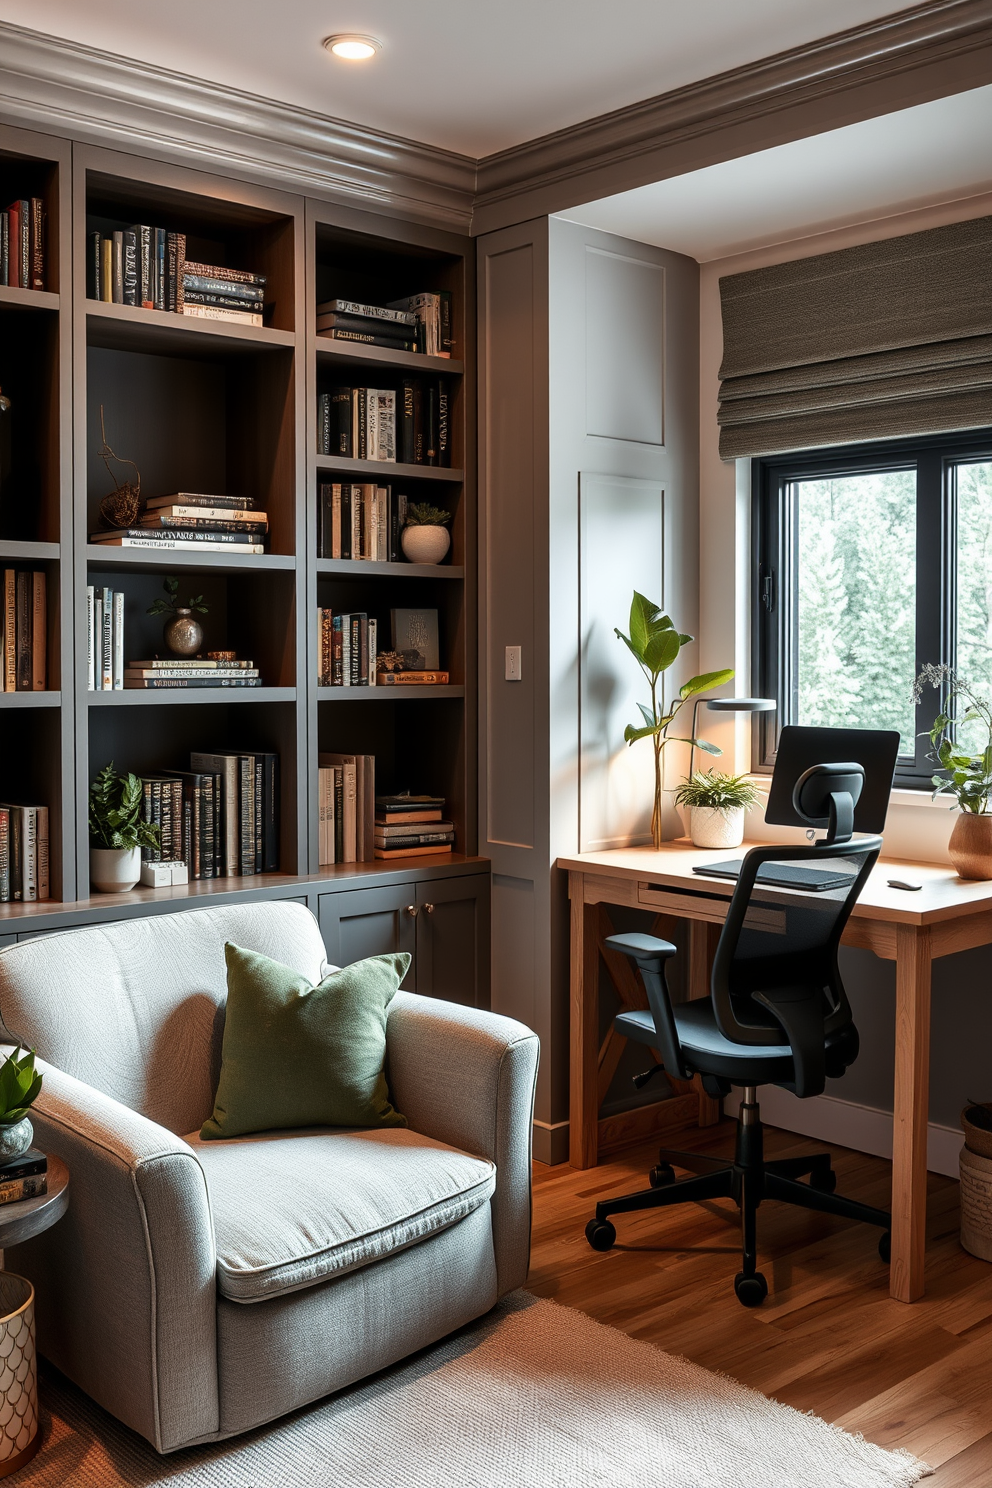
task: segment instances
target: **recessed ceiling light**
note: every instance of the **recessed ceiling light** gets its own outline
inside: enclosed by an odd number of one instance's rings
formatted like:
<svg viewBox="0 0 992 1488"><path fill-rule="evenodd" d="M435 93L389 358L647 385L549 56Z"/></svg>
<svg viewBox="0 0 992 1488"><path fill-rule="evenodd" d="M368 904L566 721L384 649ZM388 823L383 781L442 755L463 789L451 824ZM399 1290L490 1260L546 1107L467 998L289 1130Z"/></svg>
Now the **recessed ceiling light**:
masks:
<svg viewBox="0 0 992 1488"><path fill-rule="evenodd" d="M321 45L338 58L351 61L368 60L381 50L381 43L374 38L367 36L343 34L326 37Z"/></svg>

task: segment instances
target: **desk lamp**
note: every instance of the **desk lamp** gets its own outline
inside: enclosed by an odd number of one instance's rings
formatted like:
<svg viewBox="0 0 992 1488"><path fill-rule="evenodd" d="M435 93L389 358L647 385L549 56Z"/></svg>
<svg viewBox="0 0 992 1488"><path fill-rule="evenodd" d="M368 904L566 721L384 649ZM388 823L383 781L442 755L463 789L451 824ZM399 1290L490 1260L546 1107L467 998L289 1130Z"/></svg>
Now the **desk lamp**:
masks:
<svg viewBox="0 0 992 1488"><path fill-rule="evenodd" d="M697 738L696 725L697 714L700 703L704 702L709 710L719 712L746 713L752 714L775 710L777 706L776 701L768 698L750 697L716 697L707 699L699 698L695 700L693 712L692 737L693 742ZM695 741L690 748L689 775L691 779L693 772Z"/></svg>

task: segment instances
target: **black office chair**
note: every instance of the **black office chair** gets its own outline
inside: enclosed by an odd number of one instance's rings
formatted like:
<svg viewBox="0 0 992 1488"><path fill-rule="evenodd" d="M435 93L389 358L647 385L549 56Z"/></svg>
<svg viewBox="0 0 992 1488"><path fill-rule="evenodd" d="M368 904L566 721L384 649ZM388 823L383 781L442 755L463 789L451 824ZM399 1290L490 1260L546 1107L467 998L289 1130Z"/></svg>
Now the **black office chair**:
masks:
<svg viewBox="0 0 992 1488"><path fill-rule="evenodd" d="M594 1250L610 1250L617 1236L609 1215L731 1196L741 1211L743 1264L735 1280L736 1297L747 1307L758 1306L768 1294L767 1282L756 1266L756 1212L763 1199L773 1199L883 1227L879 1255L889 1262L890 1214L834 1194L835 1180L829 1153L765 1162L756 1087L769 1082L805 1098L823 1093L826 1077L840 1077L857 1056L860 1042L836 961L841 932L883 845L879 836L852 839L853 813L865 777L861 765L844 763L817 765L800 776L793 793L793 806L810 827L828 827L827 838L813 845L757 847L745 856L715 954L710 996L673 1006L665 981L665 961L677 953L674 945L647 934L614 934L605 943L637 963L646 988L650 1010L624 1012L615 1019L617 1031L660 1052L663 1062L636 1080L640 1084L662 1069L680 1080L700 1074L705 1092L720 1099L734 1086L743 1087L733 1162L663 1149L647 1190L601 1202L585 1231ZM696 1175L676 1181L673 1163ZM807 884L831 880L836 885L816 892Z"/></svg>

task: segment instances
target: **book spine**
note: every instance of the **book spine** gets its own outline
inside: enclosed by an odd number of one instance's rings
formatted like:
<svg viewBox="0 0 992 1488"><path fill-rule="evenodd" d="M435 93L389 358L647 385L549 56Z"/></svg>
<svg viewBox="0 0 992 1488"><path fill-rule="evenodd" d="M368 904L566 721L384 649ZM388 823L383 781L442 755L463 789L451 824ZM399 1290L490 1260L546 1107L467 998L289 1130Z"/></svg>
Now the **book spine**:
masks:
<svg viewBox="0 0 992 1488"><path fill-rule="evenodd" d="M331 496L330 529L330 550L328 556L334 559L340 559L342 555L342 487L340 483L333 483L330 488Z"/></svg>
<svg viewBox="0 0 992 1488"><path fill-rule="evenodd" d="M340 616L341 626L342 648L342 678L341 685L351 688L352 682L352 616L349 614Z"/></svg>
<svg viewBox="0 0 992 1488"><path fill-rule="evenodd" d="M263 872L264 856L264 829L265 807L264 770L264 760L259 756L255 757L255 791L254 795L255 809L255 873Z"/></svg>
<svg viewBox="0 0 992 1488"><path fill-rule="evenodd" d="M213 775L204 775L198 788L201 796L201 875L205 880L214 878L215 860L214 820L215 816L213 781Z"/></svg>
<svg viewBox="0 0 992 1488"><path fill-rule="evenodd" d="M197 535L191 533L186 535L174 534L165 540L142 533L142 535L113 538L100 545L110 547L141 548L155 548L166 551L189 549L189 539ZM256 554L265 552L264 543L248 543L237 541L234 537L223 534L206 534L201 547L206 550L217 551L228 551L228 543L234 543L238 552L245 554Z"/></svg>
<svg viewBox="0 0 992 1488"><path fill-rule="evenodd" d="M319 455L327 455L331 454L330 435L330 395L325 393L318 396L318 421L317 450Z"/></svg>
<svg viewBox="0 0 992 1488"><path fill-rule="evenodd" d="M19 808L13 807L9 813L10 896L13 901L23 901L22 851L22 814Z"/></svg>
<svg viewBox="0 0 992 1488"><path fill-rule="evenodd" d="M4 606L3 610L4 628L4 691L11 692L16 691L17 663L16 630L16 571L7 568L4 572Z"/></svg>
<svg viewBox="0 0 992 1488"><path fill-rule="evenodd" d="M124 684L124 662L125 654L124 631L124 595L122 591L113 591L113 623L112 688L120 691Z"/></svg>
<svg viewBox="0 0 992 1488"><path fill-rule="evenodd" d="M379 847L399 850L406 847L412 847L443 843L454 844L454 833L450 831L439 833L424 833L408 835L402 835L398 837L382 835L377 831L375 835L375 845Z"/></svg>
<svg viewBox="0 0 992 1488"><path fill-rule="evenodd" d="M184 813L183 786L181 779L174 779L171 786L172 842L173 861L184 861L184 850L185 846L183 833Z"/></svg>
<svg viewBox="0 0 992 1488"><path fill-rule="evenodd" d="M350 623L350 686L357 686L361 684L361 617L358 613L349 617Z"/></svg>
<svg viewBox="0 0 992 1488"><path fill-rule="evenodd" d="M378 677L378 685L387 686L448 685L450 672L439 670L406 673L384 673Z"/></svg>
<svg viewBox="0 0 992 1488"><path fill-rule="evenodd" d="M39 1174L0 1183L0 1207L27 1199L43 1196L48 1191L47 1174Z"/></svg>
<svg viewBox="0 0 992 1488"><path fill-rule="evenodd" d="M17 644L16 674L18 691L32 691L32 583L30 574L22 571L17 573L16 584L17 608L16 626Z"/></svg>
<svg viewBox="0 0 992 1488"><path fill-rule="evenodd" d="M330 453L349 458L352 454L351 429L351 387L337 386L330 391Z"/></svg>
<svg viewBox="0 0 992 1488"><path fill-rule="evenodd" d="M101 300L105 303L113 303L113 243L111 238L104 238L101 242L101 269L100 278Z"/></svg>
<svg viewBox="0 0 992 1488"><path fill-rule="evenodd" d="M153 820L152 811L152 782L148 780L142 780L142 821L151 826ZM141 861L153 861L155 857L155 849L144 845L141 849Z"/></svg>
<svg viewBox="0 0 992 1488"><path fill-rule="evenodd" d="M247 325L260 327L263 323L263 316L258 313L230 309L214 306L200 305L185 303L182 313L187 316L207 319L231 321Z"/></svg>
<svg viewBox="0 0 992 1488"><path fill-rule="evenodd" d="M254 871L254 827L252 805L252 798L254 787L254 759L249 756L241 756L238 761L239 767L239 871L242 876L251 876Z"/></svg>
<svg viewBox="0 0 992 1488"><path fill-rule="evenodd" d="M438 388L436 383L430 382L425 389L425 440L424 463L433 466L438 465Z"/></svg>
<svg viewBox="0 0 992 1488"><path fill-rule="evenodd" d="M362 511L363 507L362 498L363 494L361 486L351 485L350 506L351 528L349 539L349 551L352 559L361 559L364 555L362 540Z"/></svg>
<svg viewBox="0 0 992 1488"><path fill-rule="evenodd" d="M343 686L343 628L341 615L334 615L332 621L332 657L331 686Z"/></svg>
<svg viewBox="0 0 992 1488"><path fill-rule="evenodd" d="M358 407L358 426L356 454L357 459L366 460L370 458L368 451L369 447L368 440L367 417L367 389L357 389Z"/></svg>
<svg viewBox="0 0 992 1488"><path fill-rule="evenodd" d="M87 690L94 690L95 685L94 674L95 640L94 628L95 618L95 589L93 585L88 585L86 592L87 676Z"/></svg>
<svg viewBox="0 0 992 1488"><path fill-rule="evenodd" d="M184 287L183 296L184 305L190 304L212 306L263 315L264 305L261 299L246 299L219 293L194 290Z"/></svg>
<svg viewBox="0 0 992 1488"><path fill-rule="evenodd" d="M323 328L318 326L317 334L324 338L379 347L388 350L415 352L419 349L415 341L382 334L335 327Z"/></svg>
<svg viewBox="0 0 992 1488"><path fill-rule="evenodd" d="M192 861L190 865L190 879L200 880L202 876L202 798L199 785L195 780L190 782L188 786L192 812Z"/></svg>
<svg viewBox="0 0 992 1488"><path fill-rule="evenodd" d="M388 487L378 487L376 492L377 502L377 520L375 541L376 545L376 557L381 561L389 561L389 530L388 515L390 491Z"/></svg>
<svg viewBox="0 0 992 1488"><path fill-rule="evenodd" d="M279 864L279 756L273 753L265 755L264 790L264 843L263 872L278 872Z"/></svg>
<svg viewBox="0 0 992 1488"><path fill-rule="evenodd" d="M188 276L198 276L265 288L267 280L265 275L214 265L208 265L195 261L184 261L184 273Z"/></svg>
<svg viewBox="0 0 992 1488"><path fill-rule="evenodd" d="M209 294L219 294L238 302L261 303L263 298L262 287L248 283L243 284L236 281L212 276L191 273L187 264L184 266L183 283L184 296L194 293Z"/></svg>
<svg viewBox="0 0 992 1488"><path fill-rule="evenodd" d="M334 863L340 863L344 861L344 788L343 769L340 765L333 768L334 786Z"/></svg>
<svg viewBox="0 0 992 1488"><path fill-rule="evenodd" d="M330 483L322 482L318 488L318 556L329 559L332 555L332 507L333 487Z"/></svg>
<svg viewBox="0 0 992 1488"><path fill-rule="evenodd" d="M368 502L368 536L367 551L370 561L378 561L380 557L379 542L379 487L370 487Z"/></svg>
<svg viewBox="0 0 992 1488"><path fill-rule="evenodd" d="M20 808L22 819L22 868L23 898L25 902L34 902L38 899L37 886L37 811L35 807L28 806Z"/></svg>
<svg viewBox="0 0 992 1488"><path fill-rule="evenodd" d="M157 830L157 843L152 852L152 861L161 861L165 859L164 836L164 828L162 806L162 783L159 779L151 782L151 822Z"/></svg>
<svg viewBox="0 0 992 1488"><path fill-rule="evenodd" d="M376 618L369 618L368 623L367 635L368 665L367 682L369 686L375 686L377 678L376 673L377 643L377 622Z"/></svg>
<svg viewBox="0 0 992 1488"><path fill-rule="evenodd" d="M266 512L248 508L174 505L170 507L157 507L145 512L141 520L165 523L185 520L210 521L233 526L237 529L251 527L265 531L268 526L268 516Z"/></svg>
<svg viewBox="0 0 992 1488"><path fill-rule="evenodd" d="M407 377L400 383L397 437L397 459L402 463L411 464L415 462L414 423L415 381Z"/></svg>
<svg viewBox="0 0 992 1488"><path fill-rule="evenodd" d="M184 314L185 292L185 277L186 235L182 233L175 233L175 246L174 277L172 283L172 294L174 301L173 309L180 314Z"/></svg>
<svg viewBox="0 0 992 1488"><path fill-rule="evenodd" d="M8 284L13 287L20 287L21 283L20 272L20 212L18 203L12 203L7 212L8 224Z"/></svg>
<svg viewBox="0 0 992 1488"><path fill-rule="evenodd" d="M352 557L351 537L352 523L351 512L352 488L350 484L342 484L340 490L340 552L338 556L346 560Z"/></svg>
<svg viewBox="0 0 992 1488"><path fill-rule="evenodd" d="M112 279L111 277L113 303L124 304L124 260L123 231L115 231L112 236Z"/></svg>
<svg viewBox="0 0 992 1488"><path fill-rule="evenodd" d="M157 310L166 310L166 231L155 227L153 245L153 308Z"/></svg>
<svg viewBox="0 0 992 1488"><path fill-rule="evenodd" d="M451 424L449 410L449 384L447 379L439 379L437 393L437 464L442 467L451 467Z"/></svg>
<svg viewBox="0 0 992 1488"><path fill-rule="evenodd" d="M376 396L377 424L377 459L391 463L396 463L396 393L391 390L382 390Z"/></svg>
<svg viewBox="0 0 992 1488"><path fill-rule="evenodd" d="M318 314L331 313L344 314L394 323L415 329L416 323L416 316L409 312L395 308L383 307L342 299L335 299L325 304L318 305Z"/></svg>
<svg viewBox="0 0 992 1488"><path fill-rule="evenodd" d="M177 308L177 235L173 232L168 232L166 236L165 263L165 310L176 314Z"/></svg>
<svg viewBox="0 0 992 1488"><path fill-rule="evenodd" d="M32 691L44 691L46 687L47 633L46 576L43 571L35 571L32 575L32 641L31 646L32 668Z"/></svg>
<svg viewBox="0 0 992 1488"><path fill-rule="evenodd" d="M162 530L186 532L200 531L218 533L245 534L260 541L267 533L269 522L237 517L230 513L220 517L194 516L178 516L163 514L151 514L143 518L141 530L151 532Z"/></svg>
<svg viewBox="0 0 992 1488"><path fill-rule="evenodd" d="M193 828L192 805L186 798L184 792L182 805L183 835L183 842L182 859L187 865L188 873L191 869L193 846Z"/></svg>
<svg viewBox="0 0 992 1488"><path fill-rule="evenodd" d="M138 235L139 303L144 309L154 309L153 260L153 238L152 229L147 225L138 225L135 230Z"/></svg>
<svg viewBox="0 0 992 1488"><path fill-rule="evenodd" d="M102 677L103 673L102 658L103 610L102 589L96 591L94 606L94 659L93 682L94 690L101 691L103 686Z"/></svg>
<svg viewBox="0 0 992 1488"><path fill-rule="evenodd" d="M101 674L101 690L113 690L113 625L114 603L113 591L105 586L102 595Z"/></svg>
<svg viewBox="0 0 992 1488"><path fill-rule="evenodd" d="M23 199L19 202L20 250L20 272L19 282L22 288L29 288L31 281L31 211L30 200Z"/></svg>
<svg viewBox="0 0 992 1488"><path fill-rule="evenodd" d="M439 354L450 356L454 348L452 298L451 291L440 291L440 317Z"/></svg>
<svg viewBox="0 0 992 1488"><path fill-rule="evenodd" d="M0 214L0 285L7 286L9 282L9 213L5 211Z"/></svg>
<svg viewBox="0 0 992 1488"><path fill-rule="evenodd" d="M136 233L132 230L127 230L122 235L122 281L123 303L133 306L139 305L138 249Z"/></svg>
<svg viewBox="0 0 992 1488"><path fill-rule="evenodd" d="M11 897L10 870L10 825L8 808L0 807L0 903L9 902Z"/></svg>
<svg viewBox="0 0 992 1488"><path fill-rule="evenodd" d="M413 464L426 464L425 457L424 397L422 385L418 380L414 386L414 414L413 418L414 438L414 447Z"/></svg>
<svg viewBox="0 0 992 1488"><path fill-rule="evenodd" d="M102 299L102 255L101 238L99 232L94 232L88 235L88 298L98 301ZM2 278L2 270L0 270L0 278Z"/></svg>

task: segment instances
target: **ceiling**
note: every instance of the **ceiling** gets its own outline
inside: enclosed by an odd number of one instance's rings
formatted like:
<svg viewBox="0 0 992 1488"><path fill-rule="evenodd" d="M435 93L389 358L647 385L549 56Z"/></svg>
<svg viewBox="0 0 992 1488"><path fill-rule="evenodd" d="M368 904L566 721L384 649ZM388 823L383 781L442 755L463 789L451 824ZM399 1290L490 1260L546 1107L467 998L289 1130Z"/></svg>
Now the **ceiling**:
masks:
<svg viewBox="0 0 992 1488"><path fill-rule="evenodd" d="M238 89L477 157L906 8L889 0L662 0L419 0L242 0L236 5L178 0L0 0L0 19ZM330 58L321 48L322 37L342 30L370 33L383 42L382 53L369 64L349 64Z"/></svg>
<svg viewBox="0 0 992 1488"><path fill-rule="evenodd" d="M992 88L988 86L803 139L600 200L560 214L572 220L708 261L748 250L992 190Z"/></svg>

